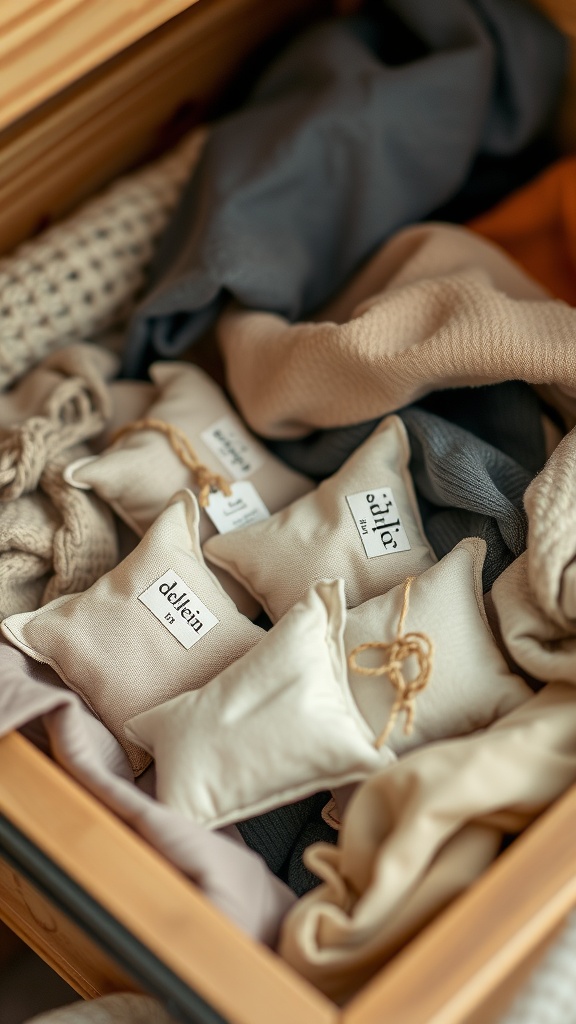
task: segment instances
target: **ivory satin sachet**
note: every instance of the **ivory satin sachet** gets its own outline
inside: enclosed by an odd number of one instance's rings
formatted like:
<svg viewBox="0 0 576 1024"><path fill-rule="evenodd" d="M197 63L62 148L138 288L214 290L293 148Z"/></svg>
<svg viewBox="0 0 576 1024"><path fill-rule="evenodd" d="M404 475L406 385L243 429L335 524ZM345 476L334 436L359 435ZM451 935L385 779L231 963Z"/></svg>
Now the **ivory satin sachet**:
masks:
<svg viewBox="0 0 576 1024"><path fill-rule="evenodd" d="M239 612L203 561L198 538L198 505L192 492L185 490L177 493L137 546L119 565L103 576L84 593L59 598L39 611L7 617L1 627L6 638L36 660L50 665L70 688L76 691L125 747L135 773L141 772L151 760L142 749L127 741L122 727L127 719L182 692L202 686L254 645L266 634Z"/></svg>
<svg viewBox="0 0 576 1024"><path fill-rule="evenodd" d="M186 693L129 721L125 729L130 741L141 744L155 757L158 798L203 825L213 829L253 816L321 791L362 779L396 759L388 748L376 749L374 734L360 714L349 689L343 640L345 608L342 580L318 582L253 649L199 691Z"/></svg>
<svg viewBox="0 0 576 1024"><path fill-rule="evenodd" d="M277 621L319 578L344 578L347 607L353 607L390 589L410 575L418 575L437 561L424 535L409 468L410 452L406 431L400 417L392 416L386 419L350 457L336 474L321 483L316 489L273 516L242 531L210 538L203 548L208 560L231 574L262 604L272 621Z"/></svg>

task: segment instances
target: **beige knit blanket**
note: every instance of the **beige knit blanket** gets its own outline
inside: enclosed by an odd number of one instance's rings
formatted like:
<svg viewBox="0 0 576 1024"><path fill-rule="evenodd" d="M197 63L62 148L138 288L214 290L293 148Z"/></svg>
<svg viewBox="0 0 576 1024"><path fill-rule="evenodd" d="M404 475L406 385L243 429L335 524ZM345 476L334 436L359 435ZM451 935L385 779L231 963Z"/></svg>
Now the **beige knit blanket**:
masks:
<svg viewBox="0 0 576 1024"><path fill-rule="evenodd" d="M459 226L428 224L403 230L384 246L335 299L310 322L293 324L277 315L231 307L221 315L217 328L229 386L244 416L255 431L269 437L297 438L317 429L352 424L385 415L436 389L520 379L536 384L552 385L560 404L576 410L576 310L548 295L497 247Z"/></svg>

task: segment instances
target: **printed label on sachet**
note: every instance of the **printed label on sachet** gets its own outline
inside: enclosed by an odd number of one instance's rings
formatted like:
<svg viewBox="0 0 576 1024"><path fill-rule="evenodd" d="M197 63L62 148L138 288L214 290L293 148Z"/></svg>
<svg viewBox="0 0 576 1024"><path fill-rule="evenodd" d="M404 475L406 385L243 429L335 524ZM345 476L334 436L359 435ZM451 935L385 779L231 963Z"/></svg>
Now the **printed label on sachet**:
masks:
<svg viewBox="0 0 576 1024"><path fill-rule="evenodd" d="M384 487L365 492L359 492L345 497L348 504L368 558L410 550L411 546L400 518L391 488Z"/></svg>
<svg viewBox="0 0 576 1024"><path fill-rule="evenodd" d="M138 598L154 615L162 624L186 649L191 648L220 621L173 570L168 570L141 594Z"/></svg>
<svg viewBox="0 0 576 1024"><path fill-rule="evenodd" d="M269 511L254 486L248 481L231 484L232 496L227 498L221 491L211 492L209 502L205 510L217 530L222 534L234 531L261 521L270 517Z"/></svg>
<svg viewBox="0 0 576 1024"><path fill-rule="evenodd" d="M236 423L229 416L224 416L200 434L203 441L236 480L241 480L251 475L263 465L264 460L249 434L241 425Z"/></svg>

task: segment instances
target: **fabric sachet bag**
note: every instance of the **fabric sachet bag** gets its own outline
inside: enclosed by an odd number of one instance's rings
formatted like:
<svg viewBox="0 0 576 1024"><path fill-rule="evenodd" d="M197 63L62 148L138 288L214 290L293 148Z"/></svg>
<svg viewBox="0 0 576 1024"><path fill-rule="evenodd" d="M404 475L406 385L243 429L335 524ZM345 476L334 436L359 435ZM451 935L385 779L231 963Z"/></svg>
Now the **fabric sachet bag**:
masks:
<svg viewBox="0 0 576 1024"><path fill-rule="evenodd" d="M177 493L137 546L121 563L80 594L62 597L38 611L13 615L4 620L1 629L7 639L36 660L50 665L70 688L76 691L125 747L135 774L140 773L150 761L145 752L127 741L122 728L127 719L184 691L202 686L261 639L265 632L241 615L204 563L198 537L198 507L194 494L185 490Z"/></svg>
<svg viewBox="0 0 576 1024"><path fill-rule="evenodd" d="M353 607L389 590L410 575L418 575L437 561L424 535L414 490L408 468L410 452L406 431L400 417L390 416L382 423L333 476L322 482L317 489L273 516L243 530L241 535L232 533L210 538L203 547L207 559L232 574L263 606L272 621L277 621L319 578L344 578L347 607Z"/></svg>
<svg viewBox="0 0 576 1024"><path fill-rule="evenodd" d="M150 375L160 394L145 416L134 425L136 430L125 424L124 431L108 449L99 455L70 467L66 475L68 482L77 487L93 489L138 536L142 535L176 491L196 484L193 473L181 456L183 450L185 460L191 453L185 449L189 443L199 466L210 472L202 478L207 489L223 479L232 485L232 505L219 490L210 496L208 511L217 517L220 529L237 529L259 517L275 512L310 490L314 485L309 479L284 465L247 431L220 388L203 370L190 364L158 362L150 368ZM232 580L218 574L222 585L246 614L257 614L256 603ZM215 533L216 527L203 507L200 513L200 543Z"/></svg>
<svg viewBox="0 0 576 1024"><path fill-rule="evenodd" d="M200 691L187 693L130 720L125 727L129 739L144 746L155 757L158 798L206 827L216 828L256 815L331 787L361 779L396 759L388 749L376 750L374 736L362 718L349 691L343 642L345 606L342 580L318 582L255 647Z"/></svg>
<svg viewBox="0 0 576 1024"><path fill-rule="evenodd" d="M427 571L386 593L348 611L344 639L348 659L350 688L357 705L372 731L398 755L439 739L470 733L491 723L532 696L532 692L520 677L511 673L490 632L483 603L481 572L487 544L477 537L464 540Z"/></svg>

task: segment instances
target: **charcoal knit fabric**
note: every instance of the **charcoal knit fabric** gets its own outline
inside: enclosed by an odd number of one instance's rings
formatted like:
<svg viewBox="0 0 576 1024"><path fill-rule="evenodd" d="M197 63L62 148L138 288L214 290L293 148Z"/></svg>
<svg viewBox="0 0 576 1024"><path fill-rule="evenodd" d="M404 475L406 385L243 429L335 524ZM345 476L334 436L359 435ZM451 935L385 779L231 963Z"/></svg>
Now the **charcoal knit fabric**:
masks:
<svg viewBox="0 0 576 1024"><path fill-rule="evenodd" d="M302 856L305 848L314 841L336 842L337 833L322 821L321 811L330 798L330 793L323 792L292 804L279 808L238 824L238 829L247 845L262 856L270 869L285 881L298 896L319 884L319 879L303 865Z"/></svg>
<svg viewBox="0 0 576 1024"><path fill-rule="evenodd" d="M417 490L427 503L422 507L424 528L437 556L442 557L466 536L482 536L488 544L483 571L483 588L488 591L497 577L526 547L527 522L522 503L524 493L532 478L530 473L507 455L467 431L424 410L413 407L402 411L401 415L408 432L412 453L410 467Z"/></svg>
<svg viewBox="0 0 576 1024"><path fill-rule="evenodd" d="M414 406L426 409L463 428L502 451L533 475L541 469L546 459L545 441L541 421L542 405L535 391L522 381L508 381L501 384L470 388L457 388L433 392ZM319 480L335 473L352 453L375 429L379 421L375 419L347 427L316 431L302 439L269 441L269 447L293 468Z"/></svg>
<svg viewBox="0 0 576 1024"><path fill-rule="evenodd" d="M535 10L517 0L391 0L373 5L366 15L323 22L297 37L265 73L245 106L216 125L158 249L151 276L151 290L132 320L124 367L130 377L142 371L152 355L174 357L193 343L214 319L227 292L251 308L276 312L292 320L305 318L336 292L364 259L395 230L430 213L459 191L477 154L508 155L522 148L541 131L554 107L565 72L567 47L563 36Z"/></svg>

